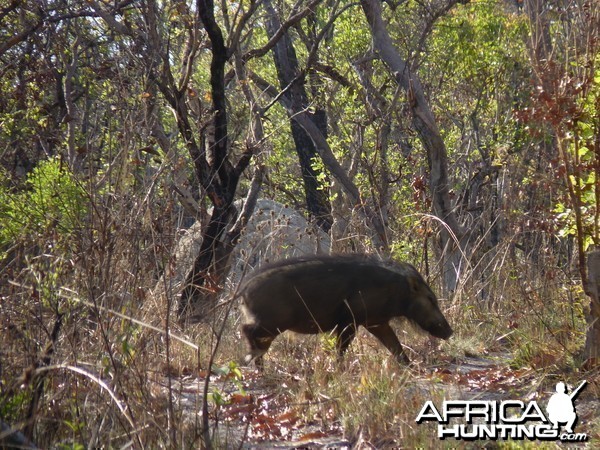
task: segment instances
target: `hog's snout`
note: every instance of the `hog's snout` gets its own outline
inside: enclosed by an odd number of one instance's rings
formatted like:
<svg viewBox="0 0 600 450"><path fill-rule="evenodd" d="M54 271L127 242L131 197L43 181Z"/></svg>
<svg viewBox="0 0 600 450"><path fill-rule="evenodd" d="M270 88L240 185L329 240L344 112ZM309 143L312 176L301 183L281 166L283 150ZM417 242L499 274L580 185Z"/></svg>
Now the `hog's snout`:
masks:
<svg viewBox="0 0 600 450"><path fill-rule="evenodd" d="M453 330L445 320L444 322L439 322L433 325L428 331L434 336L445 340L451 337L453 333Z"/></svg>

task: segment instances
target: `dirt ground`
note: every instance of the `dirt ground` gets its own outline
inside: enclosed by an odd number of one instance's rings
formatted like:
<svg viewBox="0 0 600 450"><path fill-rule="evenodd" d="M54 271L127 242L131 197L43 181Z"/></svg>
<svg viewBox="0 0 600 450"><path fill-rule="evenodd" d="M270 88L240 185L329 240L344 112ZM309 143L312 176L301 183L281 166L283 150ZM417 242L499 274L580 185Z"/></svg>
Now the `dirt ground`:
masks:
<svg viewBox="0 0 600 450"><path fill-rule="evenodd" d="M266 376L250 368L241 368L241 379L230 374L210 374L210 410L213 441L217 448L295 449L304 448L340 448L355 449L378 448L407 448L401 437L386 437L382 439L367 439L360 431L349 437L335 414L335 399L322 395L318 398L307 397L302 403L287 394L300 379L282 369ZM500 353L483 357L469 356L442 366L411 370L411 381L406 394L408 403L418 402L434 395L450 400L484 400L489 401L520 400L526 403L534 400L544 408L561 376L553 374L543 374L533 369L511 369L508 356ZM579 418L575 431L588 434L587 442L568 446L579 448L593 448L598 442L598 428L600 401L594 394L598 389L600 376L597 372L579 376L569 373L569 379L587 380L588 384L576 398L574 403ZM199 375L175 380L173 392L177 394L191 426L199 426L201 419L202 397L206 376ZM472 442L445 440L444 446L463 448L506 448L501 441L478 441ZM322 415L306 416L307 404L319 404ZM545 448L560 448L558 443L543 442ZM533 441L528 444L536 447L542 441ZM430 427L435 440L435 428L428 424L422 424ZM415 408L414 417L420 412ZM218 391L218 400L213 397Z"/></svg>

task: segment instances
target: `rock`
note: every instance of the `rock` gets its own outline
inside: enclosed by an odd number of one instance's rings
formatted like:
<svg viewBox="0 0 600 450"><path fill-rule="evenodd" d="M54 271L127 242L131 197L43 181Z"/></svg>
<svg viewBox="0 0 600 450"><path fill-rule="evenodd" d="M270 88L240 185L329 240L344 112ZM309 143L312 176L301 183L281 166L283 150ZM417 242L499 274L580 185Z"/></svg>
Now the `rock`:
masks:
<svg viewBox="0 0 600 450"><path fill-rule="evenodd" d="M231 266L223 291L227 295L234 291L242 278L264 263L275 260L308 254L329 253L331 244L330 238L326 233L312 225L297 211L273 200L259 199L254 211L233 252L230 260ZM167 292L175 297L179 294L200 250L202 239L201 223L197 222L184 231L176 247L174 260L154 289L155 296L161 296ZM241 200L234 204L239 211L241 207Z"/></svg>
<svg viewBox="0 0 600 450"><path fill-rule="evenodd" d="M257 202L255 211L234 251L232 258L232 265L228 279L231 286L236 286L244 275L259 267L266 262L308 254L329 253L331 242L329 237L326 233L309 223L299 212L272 200L262 199Z"/></svg>

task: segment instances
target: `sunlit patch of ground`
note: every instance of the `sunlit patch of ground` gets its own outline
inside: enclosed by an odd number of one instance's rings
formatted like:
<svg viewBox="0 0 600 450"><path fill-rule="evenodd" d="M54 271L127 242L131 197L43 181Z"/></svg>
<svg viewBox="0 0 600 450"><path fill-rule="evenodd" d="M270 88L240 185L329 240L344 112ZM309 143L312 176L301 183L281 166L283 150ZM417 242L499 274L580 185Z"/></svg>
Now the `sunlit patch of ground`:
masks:
<svg viewBox="0 0 600 450"><path fill-rule="evenodd" d="M373 441L360 443L362 436L360 432L348 437L338 416L337 399L322 394L298 393L302 380L296 375L278 369L262 374L250 368L242 368L235 373L211 374L209 386L209 407L211 435L216 446L240 446L244 448L355 448L359 444L372 449ZM406 406L413 409L416 418L419 405L429 398L460 400L520 400L524 402L535 401L544 406L562 376L528 368L511 368L509 355L500 353L483 357L466 357L434 367L414 367L410 369L410 382L402 387L406 390ZM572 386L585 378L589 383L575 402L579 418L576 431L588 433L588 442L579 446L589 448L598 442L600 400L598 399L599 373L588 373L584 375L569 373L567 383ZM200 426L204 384L207 378L205 373L180 379L174 383L173 391L179 395L179 401L191 426ZM402 435L379 443L375 447L383 447L403 445ZM445 442L460 448L471 448L476 443L461 441ZM554 447L553 443L545 442L546 447ZM355 385L346 389L357 389ZM419 427L413 423L408 427Z"/></svg>

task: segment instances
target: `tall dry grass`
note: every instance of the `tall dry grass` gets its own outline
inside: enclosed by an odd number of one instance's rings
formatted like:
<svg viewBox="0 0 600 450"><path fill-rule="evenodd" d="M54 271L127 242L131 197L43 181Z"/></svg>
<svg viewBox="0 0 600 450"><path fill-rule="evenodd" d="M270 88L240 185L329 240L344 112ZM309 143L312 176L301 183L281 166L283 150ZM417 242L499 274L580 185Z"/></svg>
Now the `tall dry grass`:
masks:
<svg viewBox="0 0 600 450"><path fill-rule="evenodd" d="M210 322L183 328L175 318L176 292L166 288L160 298L153 295L157 280L172 269L174 251L179 235L175 200L149 189L145 202L124 193L117 195L89 195L90 212L79 228L66 237L49 228L18 243L1 265L0 314L2 334L0 378L0 416L42 448L124 447L161 448L230 447L248 439L261 439L244 420L243 415L224 417L225 405L235 392L256 397L272 392L281 414L292 409L303 427L317 428L365 447L436 447L440 444L430 426L417 426L413 420L426 399L440 400L454 394L446 382L431 375L435 370L459 364L466 356L495 357L514 368L529 367L543 379L576 368L576 355L583 342L585 298L562 253L554 254L551 243L541 243L529 253L514 245L514 236L467 262L456 291L440 302L456 333L449 342L436 342L409 324L400 322L395 326L415 365L412 369L397 366L382 347L366 333L360 333L340 366L332 353L332 344L327 337L281 336L266 357L266 371L259 376L252 370L229 363L241 361L246 348L239 334L239 315L235 303L227 313L222 309ZM434 290L441 292L440 269L429 256L430 277ZM422 268L425 261L411 261ZM211 369L219 369L206 381Z"/></svg>

